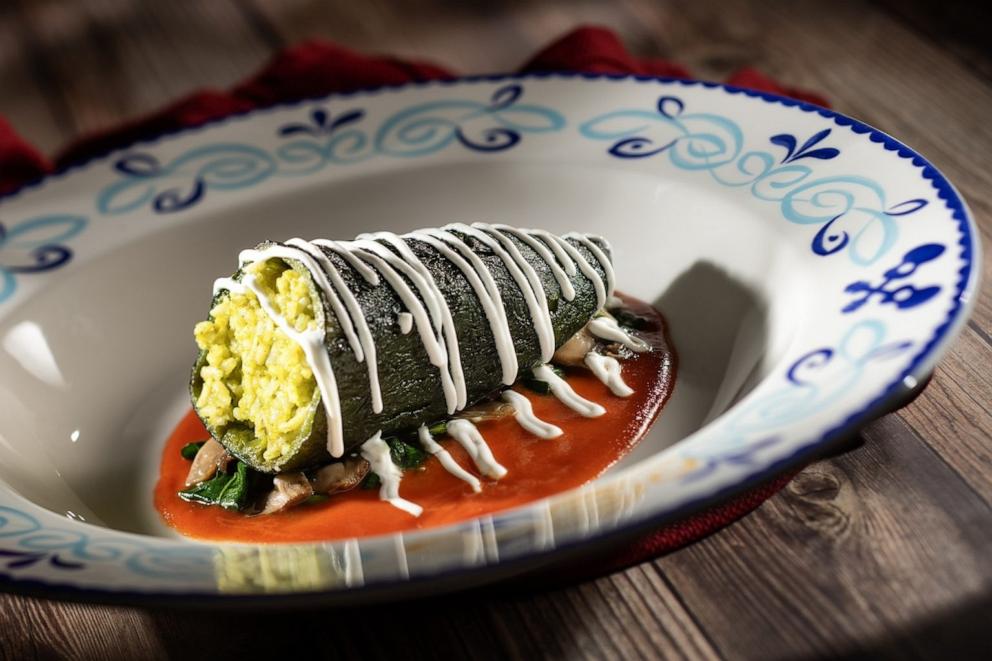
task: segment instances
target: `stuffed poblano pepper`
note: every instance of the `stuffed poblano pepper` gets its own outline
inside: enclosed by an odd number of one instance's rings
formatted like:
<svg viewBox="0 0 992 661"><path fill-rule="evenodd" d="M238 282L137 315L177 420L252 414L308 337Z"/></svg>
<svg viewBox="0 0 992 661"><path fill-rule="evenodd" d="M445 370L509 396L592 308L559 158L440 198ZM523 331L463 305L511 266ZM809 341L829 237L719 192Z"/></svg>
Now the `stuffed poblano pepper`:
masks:
<svg viewBox="0 0 992 661"><path fill-rule="evenodd" d="M216 281L210 317L196 326L195 337L200 351L192 373L191 394L195 409L212 436L231 454L257 471L274 474L305 470L348 456L372 438L409 432L446 419L501 390L549 362L557 349L585 327L613 293L613 274L609 246L599 237L571 234L560 237L541 231L480 224L458 224L399 236L387 233L364 235L353 241L298 240L263 244L242 253L236 274Z"/></svg>

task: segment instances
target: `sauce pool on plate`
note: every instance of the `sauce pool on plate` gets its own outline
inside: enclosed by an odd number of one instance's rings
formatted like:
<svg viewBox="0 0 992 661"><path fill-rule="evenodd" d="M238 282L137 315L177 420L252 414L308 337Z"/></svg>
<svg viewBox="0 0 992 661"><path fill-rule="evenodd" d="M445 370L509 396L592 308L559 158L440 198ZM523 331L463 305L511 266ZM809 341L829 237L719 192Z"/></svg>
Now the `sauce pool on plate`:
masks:
<svg viewBox="0 0 992 661"><path fill-rule="evenodd" d="M403 472L401 497L423 506L423 514L417 518L379 499L378 490L358 488L330 496L327 500L268 515L255 516L185 501L178 496L191 465L180 453L184 445L210 438L196 414L191 410L174 430L163 450L159 480L155 492L155 506L164 520L181 534L198 539L252 542L297 542L332 540L435 527L508 509L582 485L594 479L625 455L643 436L659 414L674 385L676 361L660 314L646 303L622 295L625 308L643 320L636 335L651 346L651 351L640 353L621 361L623 381L635 391L630 397L619 397L591 371L570 367L565 378L577 394L606 408L600 417L583 417L553 396L538 394L518 385L513 388L530 401L535 417L561 428L564 433L556 438L543 439L527 431L511 416L477 424L496 460L508 470L506 476L497 481L481 476L482 492L474 493L470 485L447 471L434 456L427 459L421 468ZM436 438L461 466L471 471L474 464L460 445L443 436Z"/></svg>

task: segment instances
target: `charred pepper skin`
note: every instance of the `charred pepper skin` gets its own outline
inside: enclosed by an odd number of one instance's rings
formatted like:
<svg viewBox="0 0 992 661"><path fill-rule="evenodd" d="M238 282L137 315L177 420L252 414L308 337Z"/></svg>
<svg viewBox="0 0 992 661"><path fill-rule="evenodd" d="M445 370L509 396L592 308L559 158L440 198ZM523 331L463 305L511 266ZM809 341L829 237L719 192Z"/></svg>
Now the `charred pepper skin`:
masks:
<svg viewBox="0 0 992 661"><path fill-rule="evenodd" d="M333 367L339 393L346 453L351 452L378 431L388 436L413 431L422 424L442 420L448 416L439 370L431 364L416 328L404 335L397 318L407 309L391 286L383 284L372 286L340 256L330 250L322 249L357 299L375 342L383 411L373 413L367 364L358 362L329 303L303 263L285 259L287 265L305 276L323 304L318 320L324 328L324 346ZM444 295L456 328L469 406L504 388L495 341L481 302L463 272L435 248L410 236L405 242L427 268ZM326 449L327 420L319 395L310 404L305 425L292 444L291 451L274 462L263 457L264 446L246 423L229 424L225 429L214 428L200 415L209 432L240 460L259 472L276 473L304 469L332 461ZM523 257L535 270L545 291L557 348L579 331L598 310L595 286L578 268L570 279L576 293L572 301L566 301L550 267L538 253L520 239L509 236ZM499 289L522 376L541 363L539 343L530 312L519 286L499 256L478 239L455 232L486 265ZM201 351L191 372L190 391L195 410L203 383L199 372L206 362L206 351ZM607 275L594 254L578 240L567 239L605 281ZM596 243L612 261L608 244ZM213 304L228 293L223 289L214 297ZM259 250L273 244L259 244ZM233 276L240 281L240 271Z"/></svg>

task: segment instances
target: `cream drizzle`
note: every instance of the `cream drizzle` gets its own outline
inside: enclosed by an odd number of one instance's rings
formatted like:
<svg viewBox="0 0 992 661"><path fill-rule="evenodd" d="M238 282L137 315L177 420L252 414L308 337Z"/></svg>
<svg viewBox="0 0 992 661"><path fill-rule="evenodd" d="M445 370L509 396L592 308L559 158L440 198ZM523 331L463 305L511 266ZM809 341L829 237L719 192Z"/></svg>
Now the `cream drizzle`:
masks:
<svg viewBox="0 0 992 661"><path fill-rule="evenodd" d="M609 341L619 343L631 350L635 352L643 352L649 350L650 346L642 340L628 333L617 324L616 320L611 317L604 316L593 318L587 325L589 332L595 336Z"/></svg>
<svg viewBox="0 0 992 661"><path fill-rule="evenodd" d="M623 380L621 374L621 366L615 358L591 352L584 357L584 362L598 379L610 388L611 392L618 397L628 397L635 392Z"/></svg>
<svg viewBox="0 0 992 661"><path fill-rule="evenodd" d="M612 295L615 289L615 274L610 260L596 242L587 235L575 232L570 232L563 237L566 239L571 239L575 240L586 247L593 255L603 268L607 278L606 287L607 298ZM605 299L598 307L603 307L606 303ZM604 240L600 237L595 237L601 241Z"/></svg>
<svg viewBox="0 0 992 661"><path fill-rule="evenodd" d="M418 438L421 444L426 451L436 457L444 468L451 474L469 484L474 492L479 493L481 490L481 483L475 476L463 469L445 449L435 441L426 425L422 425L418 430Z"/></svg>
<svg viewBox="0 0 992 661"><path fill-rule="evenodd" d="M533 230L529 230L530 234L540 238L551 251L562 266L565 273L570 277L574 277L577 273L575 261L569 255L561 246L562 240L558 237L545 230Z"/></svg>
<svg viewBox="0 0 992 661"><path fill-rule="evenodd" d="M416 272L382 245L372 241L359 242L363 249L356 251L362 258L372 264L382 275L401 299L403 303L413 315L415 324L430 362L438 368L449 415L457 410L458 396L452 376L448 369L448 354L442 337L435 333L434 318L433 314L437 312L437 301L427 285ZM399 268L417 287L424 299L423 304L393 266Z"/></svg>
<svg viewBox="0 0 992 661"><path fill-rule="evenodd" d="M547 245L531 236L527 232L502 224L492 225L492 228L506 234L512 235L538 253L550 268L561 290L563 298L567 301L574 300L576 293L568 275L563 268L559 265L558 260L549 250Z"/></svg>
<svg viewBox="0 0 992 661"><path fill-rule="evenodd" d="M541 420L534 415L532 405L526 397L515 391L508 389L502 393L502 400L510 404L514 408L516 421L527 431L543 439L551 439L562 435L563 431L559 427Z"/></svg>
<svg viewBox="0 0 992 661"><path fill-rule="evenodd" d="M457 236L443 230L423 230L413 233L416 238L432 246L459 268L469 282L482 306L490 325L501 364L503 383L509 385L515 382L518 374L518 365L514 343L510 331L500 292L489 270L481 259ZM447 244L453 246L458 252L453 251Z"/></svg>
<svg viewBox="0 0 992 661"><path fill-rule="evenodd" d="M285 243L240 252L239 271L248 264L274 258L298 261L308 270L334 312L357 362L367 362L373 411L383 410L374 337L356 296L324 249L338 255L370 285L379 287L383 278L408 309L398 315L399 330L406 335L415 325L431 364L438 368L449 414L466 407L467 395L456 329L444 295L431 273L406 243L409 238L431 246L459 269L473 288L490 325L506 386L516 382L520 368L501 293L489 268L461 237L471 237L489 248L502 262L522 294L531 315L543 362L549 361L555 350L554 330L544 288L535 266L524 258L511 236L533 250L549 267L565 300L574 300L575 290L570 278L580 271L593 284L599 309L612 297L615 271L602 249L586 236L572 233L563 238L542 230L521 230L506 226L477 223L472 225L454 224L441 229L424 229L402 236L389 233L366 234L351 242L291 239ZM339 394L321 328L301 331L291 328L251 275L243 275L241 281L228 277L215 280L214 295L225 289L232 293L254 292L263 310L282 332L301 347L320 391L328 423L327 448L332 457L342 457L344 450ZM379 497L418 517L422 509L398 496L400 475L379 432L362 445L362 453L383 483ZM465 447L482 474L497 479L506 474L474 425L466 420L451 420L447 432ZM586 416L595 417L606 411L600 406L580 397L544 364L534 371L564 404ZM511 390L502 396L513 405L518 420L525 429L547 439L562 434L560 429L536 418L527 399ZM448 470L477 489L478 479L465 471L430 436L423 444ZM567 238L586 248L606 274L605 281L580 251Z"/></svg>
<svg viewBox="0 0 992 661"><path fill-rule="evenodd" d="M521 291L530 312L535 332L538 338L542 361L549 361L554 352L555 348L554 332L545 295L533 267L528 264L513 244L505 237L496 232L507 245L488 234L489 226L476 223L472 227L462 224L453 224L448 227L478 240L491 249L502 261ZM534 280L537 280L535 291Z"/></svg>
<svg viewBox="0 0 992 661"><path fill-rule="evenodd" d="M612 295L613 289L608 290L603 280L582 254L573 245L563 238L553 234L547 233L540 234L546 241L550 241L555 243L571 258L578 268L586 278L592 281L597 298L597 309L602 309L610 295Z"/></svg>
<svg viewBox="0 0 992 661"><path fill-rule="evenodd" d="M399 266L406 262L421 278L415 281L422 296L431 308L431 318L438 335L439 342L448 352L448 375L455 390L454 410L449 410L450 414L467 406L467 392L460 355L460 350L453 318L443 293L430 272L405 242L403 238L388 232L380 232L372 235L363 235L370 238L384 241L393 247L399 254L400 263L395 262L396 256L391 254L388 258ZM377 246L384 248L381 244L372 242ZM451 409L451 402L449 398L449 409ZM405 271L408 277L410 272ZM438 322L440 316L440 329Z"/></svg>
<svg viewBox="0 0 992 661"><path fill-rule="evenodd" d="M243 278L242 282L247 289L254 293L262 309L285 335L300 346L314 376L321 394L327 419L327 448L332 457L341 457L344 451L343 434L340 411L340 401L335 377L328 354L323 345L324 330L317 328L301 332L290 327L283 316L276 312L264 290L256 284L254 276L248 275Z"/></svg>
<svg viewBox="0 0 992 661"><path fill-rule="evenodd" d="M346 308L343 315L338 312L340 306L335 306L335 311L341 321L342 327L355 354L357 362L367 361L373 412L380 413L383 409L383 405L378 375L377 352L375 343L363 312L355 296L346 285L337 269L317 245L308 243L295 237L285 243L301 250L314 257L329 275L332 282L335 296L330 299L333 305L338 296L343 297ZM354 341L354 329L357 325L358 336L357 347ZM321 286L327 282L326 278L320 281Z"/></svg>
<svg viewBox="0 0 992 661"><path fill-rule="evenodd" d="M602 406L586 399L577 394L567 382L556 374L548 365L544 364L534 369L533 374L539 380L548 383L553 395L568 407L585 417L600 417L606 412Z"/></svg>
<svg viewBox="0 0 992 661"><path fill-rule="evenodd" d="M422 507L404 499L399 496L399 487L402 477L402 470L393 463L389 445L381 439L381 432L377 432L361 446L361 455L370 465L370 470L380 478L381 484L379 495L380 499L418 518L424 512Z"/></svg>
<svg viewBox="0 0 992 661"><path fill-rule="evenodd" d="M474 424L464 419L453 419L447 423L447 434L460 443L472 459L479 471L486 476L497 480L506 475L507 469L498 463L493 456L490 449Z"/></svg>

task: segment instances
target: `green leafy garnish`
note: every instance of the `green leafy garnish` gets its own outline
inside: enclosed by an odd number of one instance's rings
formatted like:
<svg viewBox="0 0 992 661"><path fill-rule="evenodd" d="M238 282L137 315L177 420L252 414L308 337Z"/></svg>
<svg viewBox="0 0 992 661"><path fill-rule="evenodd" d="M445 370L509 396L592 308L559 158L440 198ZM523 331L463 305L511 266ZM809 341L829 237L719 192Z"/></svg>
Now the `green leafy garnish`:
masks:
<svg viewBox="0 0 992 661"><path fill-rule="evenodd" d="M611 311L619 326L629 329L644 331L653 329L653 323L649 318L644 317L624 308L620 308Z"/></svg>
<svg viewBox="0 0 992 661"><path fill-rule="evenodd" d="M428 458L429 454L417 446L395 437L389 437L382 440L389 445L392 462L402 470L409 470L419 468ZM360 484L360 488L368 490L377 489L381 486L381 479L374 472L369 472ZM446 423L439 423L430 428L433 432L434 428L446 429Z"/></svg>
<svg viewBox="0 0 992 661"><path fill-rule="evenodd" d="M521 378L520 383L529 389L539 394L546 395L551 393L550 385L548 382L538 379L531 373ZM564 378L566 372L554 365L547 366L558 376Z"/></svg>
<svg viewBox="0 0 992 661"><path fill-rule="evenodd" d="M433 436L444 435L447 431L447 421L442 421L431 425L428 429L429 433Z"/></svg>
<svg viewBox="0 0 992 661"><path fill-rule="evenodd" d="M539 394L546 395L551 393L550 385L547 382L528 377L522 377L520 382L522 385L530 390Z"/></svg>
<svg viewBox="0 0 992 661"><path fill-rule="evenodd" d="M219 472L214 478L179 492L178 495L184 500L206 505L217 505L230 510L242 510L249 504L249 496L251 477L247 465L238 460L236 468L233 472L227 473Z"/></svg>
<svg viewBox="0 0 992 661"><path fill-rule="evenodd" d="M182 447L180 453L183 458L191 461L195 458L199 451L206 442L194 442L186 444Z"/></svg>
<svg viewBox="0 0 992 661"><path fill-rule="evenodd" d="M418 468L426 461L428 454L420 448L401 440L392 438L388 439L384 439L390 447L390 452L393 463L400 468L406 470Z"/></svg>

